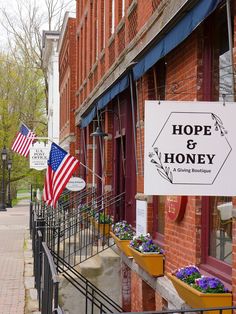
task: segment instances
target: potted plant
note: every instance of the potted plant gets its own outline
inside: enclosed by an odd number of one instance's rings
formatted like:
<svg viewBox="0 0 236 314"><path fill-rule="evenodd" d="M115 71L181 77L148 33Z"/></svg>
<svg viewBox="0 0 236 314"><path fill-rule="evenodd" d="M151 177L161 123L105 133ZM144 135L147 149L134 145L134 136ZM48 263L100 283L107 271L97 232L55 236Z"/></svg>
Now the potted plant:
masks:
<svg viewBox="0 0 236 314"><path fill-rule="evenodd" d="M150 234L145 234L147 235L134 236L132 241L130 241L130 248L135 261L136 261L138 265L146 271L152 276L162 276L164 273L164 253L163 249L162 249L155 244L150 236Z"/></svg>
<svg viewBox="0 0 236 314"><path fill-rule="evenodd" d="M218 278L214 277L208 277L202 275L197 267L193 265L190 265L185 267L178 269L171 274L169 272L167 275L171 280L180 297L189 305L194 308L208 308L228 306L232 306L232 294L227 290L222 282ZM206 313L214 314L218 313L218 311L211 311ZM229 310L223 312L228 314L232 312Z"/></svg>
<svg viewBox="0 0 236 314"><path fill-rule="evenodd" d="M112 230L110 233L116 244L119 249L125 253L128 257L132 257L132 254L130 250L129 244L135 234L135 232L130 224L127 223L127 221L121 221L112 225Z"/></svg>
<svg viewBox="0 0 236 314"><path fill-rule="evenodd" d="M96 230L101 234L105 235L109 235L111 226L112 222L113 224L113 219L111 215L107 214L104 212L98 212L97 214L96 212L94 219L95 217L94 225Z"/></svg>
<svg viewBox="0 0 236 314"><path fill-rule="evenodd" d="M89 223L88 225L89 219L89 213L91 209L92 208L85 204L82 205L78 207L79 211L79 217L80 223L82 227L88 227Z"/></svg>

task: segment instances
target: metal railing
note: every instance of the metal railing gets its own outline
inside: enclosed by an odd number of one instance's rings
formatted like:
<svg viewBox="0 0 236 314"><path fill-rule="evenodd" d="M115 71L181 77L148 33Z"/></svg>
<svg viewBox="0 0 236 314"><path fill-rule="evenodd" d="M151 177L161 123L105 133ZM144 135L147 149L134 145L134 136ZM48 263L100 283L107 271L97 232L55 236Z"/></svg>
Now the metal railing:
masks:
<svg viewBox="0 0 236 314"><path fill-rule="evenodd" d="M94 205L93 211L83 211L76 209L68 214L64 211L58 210L54 213L49 211L45 207L40 204L30 204L30 225L34 255L35 286L38 292L40 304L40 308L43 314L55 313L60 314L64 313L58 304L58 288L59 283L57 271L63 275L77 290L80 294L84 296L84 309L83 313L87 314L100 313L124 313L122 308L73 268L74 264L81 262L91 257L100 252L100 249L109 247L110 243L103 224L96 224L96 232L95 227L94 215L100 215L108 212L109 208L122 201L123 195L112 197L110 194L101 196L95 200L96 202L89 202L84 205ZM145 314L171 314L178 313L182 314L189 313L212 314L232 314L236 307L218 307L214 308L180 309L171 310L138 312ZM43 238L49 242L53 250L50 252ZM72 262L72 258L77 256L77 260ZM92 250L89 254L89 245ZM134 314L135 312L125 313L130 314ZM99 230L100 225L104 227ZM98 243L100 240L100 248Z"/></svg>
<svg viewBox="0 0 236 314"><path fill-rule="evenodd" d="M81 274L72 267L61 258L54 254L53 253L54 259L58 264L58 270L62 275L65 278L78 290L78 292L84 296L84 309L81 309L81 313L87 314L100 313L100 314L105 313L118 313L123 312L123 309L115 302L94 285Z"/></svg>
<svg viewBox="0 0 236 314"><path fill-rule="evenodd" d="M58 312L59 310L58 300L59 290L59 279L52 256L45 242L42 243L43 254L42 261L43 259L42 267L42 271L41 294L41 305L40 309L42 314L50 314L56 311Z"/></svg>
<svg viewBox="0 0 236 314"><path fill-rule="evenodd" d="M32 225L32 244L34 259L35 288L37 289L39 304L39 308L42 314L63 313L58 304L59 280L54 262L51 254L45 242L43 242L44 226L41 224L42 220L37 221L37 218Z"/></svg>
<svg viewBox="0 0 236 314"><path fill-rule="evenodd" d="M70 205L71 195L67 193L63 200L56 209L46 206L42 203L30 203L30 232L32 239L32 244L34 255L34 263L35 285L38 292L40 308L43 314L56 313L61 313L61 309L58 306L58 283L55 268L84 296L85 308L86 313L105 313L122 312L122 308L118 305L73 268L76 265L101 252L115 243L109 236L111 224L103 224L104 216L109 220L117 207L123 206L124 194L114 196L111 192L95 197L94 190L86 190L78 195L76 199L82 202L77 204L74 197ZM52 260L51 253L54 257L54 263Z"/></svg>
<svg viewBox="0 0 236 314"><path fill-rule="evenodd" d="M110 193L106 193L83 204L78 208L68 211L63 210L54 212L53 215L45 215L45 222L46 230L45 239L50 249L72 266L74 266L94 256L108 248L114 244L113 240L109 236L111 226L112 212L115 206L122 206L124 199L124 193L114 196ZM110 223L104 223L104 217L109 221L110 218Z"/></svg>
<svg viewBox="0 0 236 314"><path fill-rule="evenodd" d="M165 311L148 311L138 312L139 313L142 314L178 314L176 313L183 314L193 313L204 314L229 314L233 313L233 310L236 310L236 306L229 306L225 307L221 307L203 308L185 309L163 310ZM122 313L129 314L137 314L137 313L137 312L124 312ZM114 314L118 313L120 312L114 312Z"/></svg>

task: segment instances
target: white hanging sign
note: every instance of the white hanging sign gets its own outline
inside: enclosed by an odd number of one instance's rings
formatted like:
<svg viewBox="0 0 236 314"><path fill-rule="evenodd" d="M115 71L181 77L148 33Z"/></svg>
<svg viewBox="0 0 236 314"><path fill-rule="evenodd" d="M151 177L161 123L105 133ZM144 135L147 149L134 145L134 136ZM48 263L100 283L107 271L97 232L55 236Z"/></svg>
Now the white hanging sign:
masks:
<svg viewBox="0 0 236 314"><path fill-rule="evenodd" d="M51 144L46 144L43 142L37 142L33 144L30 149L30 168L38 170L42 170L47 168L47 162L49 158L49 156Z"/></svg>
<svg viewBox="0 0 236 314"><path fill-rule="evenodd" d="M66 186L67 189L71 191L79 191L85 188L86 184L84 180L82 178L76 177L71 177L69 181Z"/></svg>
<svg viewBox="0 0 236 314"><path fill-rule="evenodd" d="M226 103L224 107L222 102L195 102L161 101L160 105L157 101L145 101L145 145L144 168L144 192L148 195L211 195L232 196L236 195L236 186L235 182L236 166L236 143L235 139L236 129L236 125L234 117L236 116L236 103Z"/></svg>
<svg viewBox="0 0 236 314"><path fill-rule="evenodd" d="M147 202L148 201L138 200L136 202L136 235L138 236L142 234L146 234L147 232Z"/></svg>

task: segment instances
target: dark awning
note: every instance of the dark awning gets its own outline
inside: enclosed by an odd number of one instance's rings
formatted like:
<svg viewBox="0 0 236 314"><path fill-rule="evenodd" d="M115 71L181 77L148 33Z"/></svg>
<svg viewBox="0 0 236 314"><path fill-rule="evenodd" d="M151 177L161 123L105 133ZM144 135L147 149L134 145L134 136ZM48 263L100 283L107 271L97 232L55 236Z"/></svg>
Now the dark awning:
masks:
<svg viewBox="0 0 236 314"><path fill-rule="evenodd" d="M197 26L212 12L213 12L221 0L200 0L178 23L159 41L155 46L151 48L133 68L133 74L134 80L137 80L155 64L159 60L175 48L190 35Z"/></svg>
<svg viewBox="0 0 236 314"><path fill-rule="evenodd" d="M129 84L129 76L127 75L120 79L112 86L100 97L98 101L96 101L92 107L92 108L86 115L82 117L80 124L81 128L85 127L95 118L97 110L101 110L113 99L119 94L127 88L128 88Z"/></svg>

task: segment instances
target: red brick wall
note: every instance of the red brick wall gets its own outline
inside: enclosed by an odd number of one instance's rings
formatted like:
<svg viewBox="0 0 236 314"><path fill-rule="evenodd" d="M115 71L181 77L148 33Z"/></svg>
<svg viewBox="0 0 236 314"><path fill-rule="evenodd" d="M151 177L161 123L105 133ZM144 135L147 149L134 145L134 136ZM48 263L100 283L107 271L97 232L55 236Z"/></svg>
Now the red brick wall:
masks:
<svg viewBox="0 0 236 314"><path fill-rule="evenodd" d="M135 312L146 311L152 311L156 310L156 295L154 290L145 282L134 272L132 270L131 275L131 288L132 286L131 292L132 290L131 299L131 311Z"/></svg>
<svg viewBox="0 0 236 314"><path fill-rule="evenodd" d="M76 24L76 19L72 18L69 18L66 28L59 56L59 82L60 100L60 142L70 135L74 135L75 129L75 116L74 114L76 97L75 99L76 83L76 40L75 36ZM71 143L69 146L70 153L74 155L75 153L75 145Z"/></svg>
<svg viewBox="0 0 236 314"><path fill-rule="evenodd" d="M131 292L132 290L131 297L131 311L135 312L142 311L143 311L142 301L143 297L142 292L142 280L135 272L131 272ZM134 289L135 286L135 291Z"/></svg>
<svg viewBox="0 0 236 314"><path fill-rule="evenodd" d="M137 33L145 24L147 20L153 13L153 0L146 0L137 1L137 4L128 16L127 11L129 5L128 1L125 1L126 7L126 13L124 19L124 28L120 31L117 30L117 26L120 22L120 13L116 12L115 23L115 32L111 37L111 1L106 2L105 10L106 14L105 23L105 49L103 49L103 31L104 23L102 14L103 8L103 0L97 0L92 3L89 1L84 1L82 4L81 1L77 1L77 15L76 20L77 30L77 45L78 49L77 72L77 108L84 102L86 98L93 90L97 84L112 65L116 59L130 42ZM94 16L97 11L98 25L98 35L96 39L98 42L98 57L94 58L95 40L95 36L94 27L95 23ZM116 8L121 5L121 0L116 0ZM142 9L145 5L145 10ZM87 84L84 83L86 79Z"/></svg>
<svg viewBox="0 0 236 314"><path fill-rule="evenodd" d="M114 38L110 42L110 21L108 17L111 12L110 5L106 6L106 33L105 40L106 46L103 51L103 35L102 31L103 23L101 15L102 0L98 0L98 25L99 29L98 42L99 52L97 61L94 57L90 63L86 55L94 48L88 39L86 48L86 38L91 32L92 23L90 22L91 14L91 7L88 1L84 1L84 6L82 11L77 19L77 39L80 44L77 65L77 107L81 106L88 96L112 65L113 61L122 53L122 49L126 47L153 12L153 7L157 6L158 0L140 0L130 15L125 17L124 26L120 32L114 34ZM165 100L202 100L202 75L203 71L202 64L202 44L203 36L201 27L166 57L166 87ZM170 221L166 215L165 219L165 271L170 271L178 267L189 264L199 264L201 255L201 197L190 196L188 201L184 219L178 223ZM143 180L143 167L142 163L144 154L144 100L155 98L154 81L152 70L137 81L138 101L137 109L140 119L137 130L137 155L138 163L137 192L143 193L144 189ZM149 310L149 304L154 304L157 310L162 309L166 302L150 288L136 273L131 272L131 311L140 311ZM124 278L123 285L123 302L129 311L129 295L128 290L130 283L128 278ZM88 157L88 166L92 169L92 151L91 146L92 140L89 135L92 131L87 129ZM236 274L235 270L236 266L235 254L233 254L233 293L236 298ZM152 205L148 204L148 232L152 230ZM110 144L105 142L105 153L106 161L110 160L112 152ZM236 223L234 219L233 226L233 252L236 252ZM107 119L105 129L109 134L112 127L111 123L112 119ZM107 174L112 170L108 162L106 166ZM91 182L91 176L89 172L87 182ZM126 1L127 8L131 2ZM116 17L116 25L120 18ZM87 23L85 19L85 12L87 16ZM107 175L107 184L110 182ZM112 51L113 56L108 54Z"/></svg>
<svg viewBox="0 0 236 314"><path fill-rule="evenodd" d="M125 312L130 312L131 310L131 271L129 267L126 264L122 263L121 265L121 269L122 287L122 307Z"/></svg>

